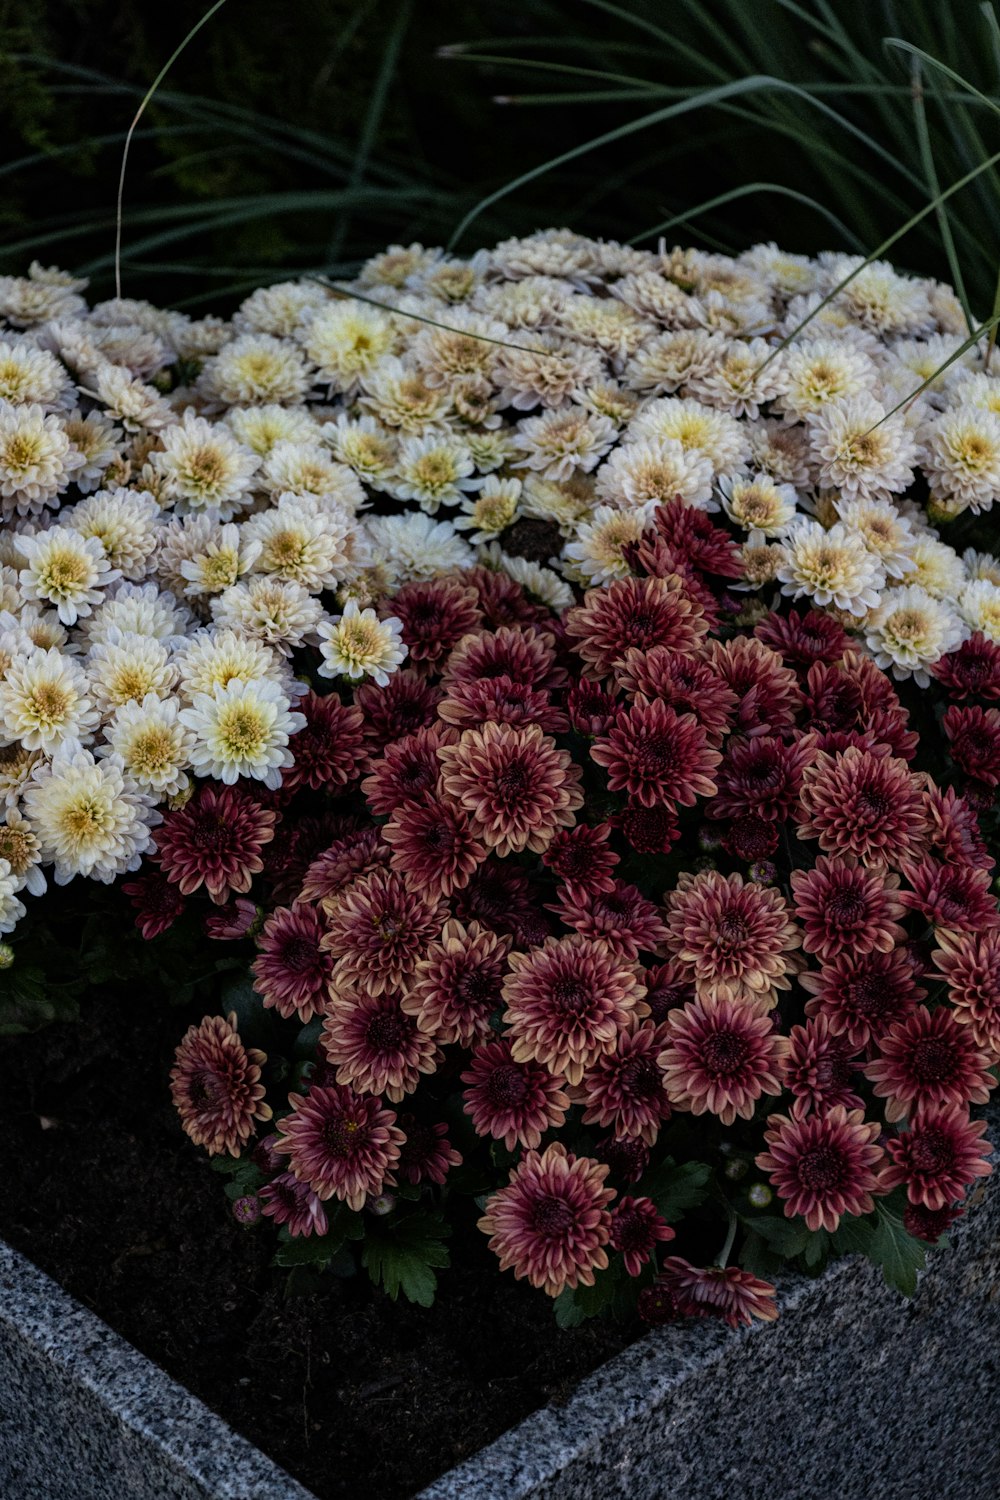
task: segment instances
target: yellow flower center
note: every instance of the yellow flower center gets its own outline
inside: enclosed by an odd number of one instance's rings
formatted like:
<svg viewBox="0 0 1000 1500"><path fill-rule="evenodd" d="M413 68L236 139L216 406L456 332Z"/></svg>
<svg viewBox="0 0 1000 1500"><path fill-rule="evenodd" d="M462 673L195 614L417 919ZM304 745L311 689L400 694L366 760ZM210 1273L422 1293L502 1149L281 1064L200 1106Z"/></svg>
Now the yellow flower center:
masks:
<svg viewBox="0 0 1000 1500"><path fill-rule="evenodd" d="M41 446L39 439L36 434L20 432L13 435L8 439L4 453L4 461L7 467L15 470L25 470L39 461Z"/></svg>
<svg viewBox="0 0 1000 1500"><path fill-rule="evenodd" d="M251 758L258 755L266 739L266 728L260 711L255 705L242 702L225 707L219 719L219 733L227 754L233 759Z"/></svg>
<svg viewBox="0 0 1000 1500"><path fill-rule="evenodd" d="M72 702L72 697L70 693L55 683L42 683L35 688L30 697L30 709L37 723L41 725L55 726L63 720Z"/></svg>

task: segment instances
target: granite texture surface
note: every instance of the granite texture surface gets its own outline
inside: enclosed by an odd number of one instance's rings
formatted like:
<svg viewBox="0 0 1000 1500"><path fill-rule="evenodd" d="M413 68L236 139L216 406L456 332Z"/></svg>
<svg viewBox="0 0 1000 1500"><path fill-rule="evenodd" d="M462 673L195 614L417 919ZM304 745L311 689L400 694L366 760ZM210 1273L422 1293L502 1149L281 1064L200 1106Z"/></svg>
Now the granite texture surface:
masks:
<svg viewBox="0 0 1000 1500"><path fill-rule="evenodd" d="M23 1258L0 1241L0 1495L5 1500L312 1500L307 1491Z"/></svg>

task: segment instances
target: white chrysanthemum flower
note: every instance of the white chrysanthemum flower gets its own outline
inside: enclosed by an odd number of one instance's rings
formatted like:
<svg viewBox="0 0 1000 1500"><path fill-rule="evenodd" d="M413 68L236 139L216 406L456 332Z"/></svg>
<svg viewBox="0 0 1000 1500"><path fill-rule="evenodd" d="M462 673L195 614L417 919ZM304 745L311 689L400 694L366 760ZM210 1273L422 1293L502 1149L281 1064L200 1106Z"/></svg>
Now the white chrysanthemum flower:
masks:
<svg viewBox="0 0 1000 1500"><path fill-rule="evenodd" d="M173 541L179 555L181 545L185 548L185 556L178 555L177 564L185 596L202 601L215 594L220 594L236 583L255 566L260 556L261 544L249 531L248 525L240 526L233 522L223 524L208 516L189 517L192 523L186 527L183 537Z"/></svg>
<svg viewBox="0 0 1000 1500"><path fill-rule="evenodd" d="M15 893L20 887L8 861L0 857L0 934L10 934L27 911L24 905L18 898Z"/></svg>
<svg viewBox="0 0 1000 1500"><path fill-rule="evenodd" d="M423 326L413 342L412 357L430 386L448 386L457 380L472 376L492 381L498 350L503 343L512 341L509 331L503 323L460 309L448 315L448 328Z"/></svg>
<svg viewBox="0 0 1000 1500"><path fill-rule="evenodd" d="M329 294L319 283L301 280L281 282L257 289L242 302L233 316L233 327L238 334L252 333L273 335L278 338L287 338L293 335L305 315L322 307L328 302Z"/></svg>
<svg viewBox="0 0 1000 1500"><path fill-rule="evenodd" d="M574 390L603 379L607 371L601 356L594 350L568 341L548 332L531 334L530 340L505 346L499 351L495 373L500 407L512 407L519 411L528 411L539 405L551 408L567 404Z"/></svg>
<svg viewBox="0 0 1000 1500"><path fill-rule="evenodd" d="M225 687L232 681L250 682L270 680L287 689L287 668L284 658L261 641L231 629L203 629L190 638L184 647L177 652L174 663L180 677L179 692L188 702L201 694L213 695L216 687ZM301 694L307 687L299 682L296 690Z"/></svg>
<svg viewBox="0 0 1000 1500"><path fill-rule="evenodd" d="M725 336L699 328L679 330L661 335L642 348L627 365L622 377L625 385L632 390L653 396L670 395L687 386L693 380L707 375L724 356L728 342Z"/></svg>
<svg viewBox="0 0 1000 1500"><path fill-rule="evenodd" d="M291 342L265 334L245 334L224 345L217 354L207 360L197 382L198 388L210 402L223 406L267 404L293 404L302 401L310 388L311 375L299 349Z"/></svg>
<svg viewBox="0 0 1000 1500"><path fill-rule="evenodd" d="M430 386L421 372L399 358L386 356L364 375L363 385L364 392L359 401L361 409L377 418L383 425L416 435L447 427L453 400L447 387Z"/></svg>
<svg viewBox="0 0 1000 1500"><path fill-rule="evenodd" d="M442 258L427 270L415 274L407 283L428 297L433 298L451 308L469 301L481 285L481 277L477 268L470 263L455 259Z"/></svg>
<svg viewBox="0 0 1000 1500"><path fill-rule="evenodd" d="M376 369L393 350L398 338L392 316L367 304L345 298L328 301L306 320L298 334L306 354L316 371L315 379L336 392L353 393L361 379Z"/></svg>
<svg viewBox="0 0 1000 1500"><path fill-rule="evenodd" d="M818 275L815 263L806 256L794 254L782 250L773 242L755 244L740 255L737 263L759 277L785 297L807 293L813 290L818 280Z"/></svg>
<svg viewBox="0 0 1000 1500"><path fill-rule="evenodd" d="M586 410L597 416L608 418L618 430L626 428L640 408L641 399L636 393L626 390L616 381L602 380L577 389L573 393L573 400Z"/></svg>
<svg viewBox="0 0 1000 1500"><path fill-rule="evenodd" d="M959 595L959 611L972 631L980 631L990 640L1000 643L1000 585L985 578L978 578L966 586Z"/></svg>
<svg viewBox="0 0 1000 1500"><path fill-rule="evenodd" d="M885 584L885 574L879 558L868 549L861 536L837 524L827 530L818 523L801 519L787 529L783 542L785 559L776 576L782 587L782 592L794 599L807 598L820 608L832 606L859 617L878 606L880 593Z"/></svg>
<svg viewBox="0 0 1000 1500"><path fill-rule="evenodd" d="M558 316L558 328L573 339L597 349L609 360L616 371L620 371L625 361L651 336L659 331L654 323L644 318L623 301L578 294L568 299Z"/></svg>
<svg viewBox="0 0 1000 1500"><path fill-rule="evenodd" d="M811 483L806 430L803 426L788 426L774 420L767 420L752 425L749 430L750 464L752 468L773 478L776 482L790 485L799 492Z"/></svg>
<svg viewBox="0 0 1000 1500"><path fill-rule="evenodd" d="M0 745L0 802L9 809L19 806L25 785L30 779L35 766L41 763L44 758L40 751L28 751L22 744L17 743L4 746Z"/></svg>
<svg viewBox="0 0 1000 1500"><path fill-rule="evenodd" d="M176 699L164 700L151 692L140 701L130 700L118 708L104 730L106 742L97 748L97 757L114 756L124 773L127 783L150 795L157 801L178 796L188 788L189 780L185 770L190 766L194 744L194 734L180 719L180 705Z"/></svg>
<svg viewBox="0 0 1000 1500"><path fill-rule="evenodd" d="M796 515L797 497L795 489L790 485L778 483L766 474L753 474L719 480L722 507L729 519L748 532L758 531L767 537L776 537L781 535Z"/></svg>
<svg viewBox="0 0 1000 1500"><path fill-rule="evenodd" d="M117 569L112 568L102 543L96 536L85 536L67 526L55 526L34 536L21 535L19 546L26 559L26 566L18 572L23 599L55 608L61 622L70 627L80 618L92 614L93 607L105 599L104 590L120 575Z"/></svg>
<svg viewBox="0 0 1000 1500"><path fill-rule="evenodd" d="M688 452L708 458L716 475L732 475L745 464L748 453L747 431L744 424L723 412L707 408L694 399L662 398L647 403L638 413L623 436L626 443L667 439L676 440Z"/></svg>
<svg viewBox="0 0 1000 1500"><path fill-rule="evenodd" d="M477 488L479 484L471 454L463 441L455 436L431 434L404 438L400 444L394 476L385 485L398 500L415 500L427 514L434 515L442 504L455 505L461 501L465 492Z"/></svg>
<svg viewBox="0 0 1000 1500"><path fill-rule="evenodd" d="M911 556L916 539L908 520L900 514L891 502L856 498L836 500L835 507L839 519L847 529L861 535L867 547L880 558L884 571L889 578L902 579L916 570Z"/></svg>
<svg viewBox="0 0 1000 1500"><path fill-rule="evenodd" d="M119 874L138 869L143 855L152 846L151 826L161 821L146 795L126 785L121 769L111 759L96 760L90 752L68 743L58 751L49 764L37 764L23 794L24 809L38 836L44 860L53 863L55 884L67 884L74 876L84 875L110 885Z"/></svg>
<svg viewBox="0 0 1000 1500"><path fill-rule="evenodd" d="M86 667L90 692L101 714L106 717L122 705L132 701L142 702L149 694L165 699L171 695L177 682L178 672L165 645L159 640L113 630L107 639L95 645L87 656Z"/></svg>
<svg viewBox="0 0 1000 1500"><path fill-rule="evenodd" d="M978 358L978 352L973 347L954 359L964 340L951 334L935 334L925 339L898 340L893 344L889 358L889 371L894 377L894 387L899 390L901 397L908 390L912 392L929 381L926 393L933 398L943 397L953 386L958 391L963 390L972 365Z"/></svg>
<svg viewBox="0 0 1000 1500"><path fill-rule="evenodd" d="M579 524L575 539L565 546L563 556L575 575L588 587L605 584L630 575L631 569L624 555L624 548L640 541L645 527L649 524L653 507L621 511L605 505L597 507L589 521Z"/></svg>
<svg viewBox="0 0 1000 1500"><path fill-rule="evenodd" d="M575 595L569 585L552 569L525 558L505 553L497 542L493 542L480 549L479 562L495 571L503 571L537 600L552 609L561 612L573 604Z"/></svg>
<svg viewBox="0 0 1000 1500"><path fill-rule="evenodd" d="M40 842L30 822L17 807L8 807L0 820L0 861L6 861L14 881L13 889L15 893L23 889L35 896L43 895L48 887L42 867L42 855Z"/></svg>
<svg viewBox="0 0 1000 1500"><path fill-rule="evenodd" d="M301 585L261 574L233 585L211 601L212 613L217 625L241 631L289 655L296 648L315 639L316 629L323 617L322 606Z"/></svg>
<svg viewBox="0 0 1000 1500"><path fill-rule="evenodd" d="M884 407L871 396L861 396L830 404L809 417L808 425L812 460L816 464L820 487L840 490L846 497L877 498L906 490L913 481L913 470L920 454L912 436L899 416L887 416Z"/></svg>
<svg viewBox="0 0 1000 1500"><path fill-rule="evenodd" d="M585 290L602 279L595 257L595 242L569 229L537 231L525 237L512 237L497 244L488 254L490 267L504 278L511 280L538 275L562 278L578 289Z"/></svg>
<svg viewBox="0 0 1000 1500"><path fill-rule="evenodd" d="M146 575L160 538L159 505L150 493L117 487L112 490L98 491L71 508L62 510L60 518L62 522L83 537L96 539L102 546L111 566L122 578L140 582Z"/></svg>
<svg viewBox="0 0 1000 1500"><path fill-rule="evenodd" d="M969 407L990 412L1000 418L1000 375L981 371L972 372L965 366L960 366L954 382L954 388L949 394L954 404L963 408Z"/></svg>
<svg viewBox="0 0 1000 1500"><path fill-rule="evenodd" d="M280 495L276 507L253 516L242 527L242 536L258 549L254 565L256 571L300 584L310 593L336 589L359 563L358 543L360 539L353 516L339 504L322 504L314 496Z"/></svg>
<svg viewBox="0 0 1000 1500"><path fill-rule="evenodd" d="M351 418L344 412L339 412L334 422L325 424L322 430L323 441L327 442L337 460L350 468L362 479L373 486L381 488L394 472L398 445L396 437L370 416Z"/></svg>
<svg viewBox="0 0 1000 1500"><path fill-rule="evenodd" d="M354 680L371 677L378 686L386 687L390 675L396 671L409 653L401 638L402 622L393 616L380 620L374 609L361 610L353 600L346 605L342 617L323 622L319 628L320 646L323 662L318 671L324 677L345 676Z"/></svg>
<svg viewBox="0 0 1000 1500"><path fill-rule="evenodd" d="M620 508L644 507L651 502L664 503L679 496L688 504L705 510L719 508L712 498L713 470L711 461L698 451L688 451L674 438L623 444L614 449L596 475L596 493L604 500Z"/></svg>
<svg viewBox="0 0 1000 1500"><path fill-rule="evenodd" d="M935 598L956 600L967 580L966 571L954 549L928 533L916 536L910 556L915 570L909 575L908 582L919 585Z"/></svg>
<svg viewBox="0 0 1000 1500"><path fill-rule="evenodd" d="M554 522L567 540L573 538L580 524L591 516L597 504L593 479L589 476L575 475L567 481L548 480L530 473L525 476L521 500L521 512L525 517Z"/></svg>
<svg viewBox="0 0 1000 1500"><path fill-rule="evenodd" d="M858 273L836 296L835 301L851 320L879 335L919 335L932 331L935 319L929 302L928 283L900 275L886 261L873 261L866 265L862 256L835 254L819 256L824 269L825 290L830 291L854 271Z"/></svg>
<svg viewBox="0 0 1000 1500"><path fill-rule="evenodd" d="M926 669L960 644L968 631L950 603L935 598L918 585L909 584L887 590L880 606L866 618L864 628L866 644L879 667L901 680L912 676L919 687L928 687L931 680Z"/></svg>
<svg viewBox="0 0 1000 1500"><path fill-rule="evenodd" d="M774 403L787 422L801 421L830 402L872 393L878 382L878 371L874 362L866 353L844 341L828 337L803 340L787 348L776 362L779 390Z"/></svg>
<svg viewBox="0 0 1000 1500"><path fill-rule="evenodd" d="M36 513L54 501L67 488L82 461L82 456L70 441L60 420L36 404L15 405L0 400L0 510L6 514L26 515Z"/></svg>
<svg viewBox="0 0 1000 1500"><path fill-rule="evenodd" d="M402 582L425 580L456 567L465 568L472 566L475 554L449 521L436 522L421 511L393 516L366 517L365 526L374 556L386 561Z"/></svg>
<svg viewBox="0 0 1000 1500"><path fill-rule="evenodd" d="M144 429L158 431L171 425L176 419L173 409L154 388L134 377L128 369L109 363L102 363L89 378L95 395L110 416L121 423L128 432L136 433Z"/></svg>
<svg viewBox="0 0 1000 1500"><path fill-rule="evenodd" d="M79 410L73 410L62 419L64 433L80 456L82 464L73 471L73 481L82 494L87 494L99 486L105 471L118 455L122 442L123 433L97 409L83 416Z"/></svg>
<svg viewBox="0 0 1000 1500"><path fill-rule="evenodd" d="M49 322L60 317L72 317L87 310L84 301L76 292L86 286L86 280L70 280L61 284L29 273L29 277L0 276L0 315L14 327L25 328Z"/></svg>
<svg viewBox="0 0 1000 1500"><path fill-rule="evenodd" d="M780 388L779 374L775 362L767 363L772 350L763 338L752 338L747 340L727 340L724 350L707 371L692 376L687 383L688 394L735 417L748 417L754 421L759 415L761 406L774 398Z"/></svg>
<svg viewBox="0 0 1000 1500"><path fill-rule="evenodd" d="M401 288L433 267L442 253L439 249L427 249L418 242L408 246L390 245L386 250L371 257L362 266L357 279L362 287L386 287Z"/></svg>
<svg viewBox="0 0 1000 1500"><path fill-rule="evenodd" d="M728 295L715 289L699 293L697 308L700 327L732 337L750 338L772 328L776 317L770 300L745 301ZM766 294L767 288L757 288Z"/></svg>
<svg viewBox="0 0 1000 1500"><path fill-rule="evenodd" d="M561 309L572 294L572 287L557 278L548 276L532 276L518 282L485 285L478 290L472 300L474 307L501 322L514 332L521 331L529 332L552 327Z"/></svg>
<svg viewBox="0 0 1000 1500"><path fill-rule="evenodd" d="M232 406L225 414L223 420L240 444L262 458L266 458L278 442L305 444L317 442L319 435L319 426L309 410L270 403L256 406Z"/></svg>
<svg viewBox="0 0 1000 1500"><path fill-rule="evenodd" d="M502 479L490 474L483 481L477 496L467 495L462 500L463 514L454 520L455 528L471 533L469 539L474 545L493 540L512 523L517 515L522 491L522 481L515 478Z"/></svg>
<svg viewBox="0 0 1000 1500"><path fill-rule="evenodd" d="M39 750L51 755L65 740L90 741L99 721L99 715L89 694L87 677L77 661L53 648L42 650L37 648L11 662L0 682L0 742L7 744L18 741L28 750Z"/></svg>
<svg viewBox="0 0 1000 1500"><path fill-rule="evenodd" d="M290 737L306 725L305 715L290 711L289 701L279 685L267 679L245 682L235 679L224 687L216 687L211 695L201 694L194 696L192 707L180 710L179 719L194 737L190 762L197 772L233 785L242 775L257 780L272 790L280 787L283 769L292 765L294 757L288 747Z"/></svg>
<svg viewBox="0 0 1000 1500"><path fill-rule="evenodd" d="M42 649L56 648L72 655L79 649L75 640L71 642L69 632L59 619L57 613L52 610L44 610L33 604L23 604L16 619L19 628L33 645Z"/></svg>
<svg viewBox="0 0 1000 1500"><path fill-rule="evenodd" d="M631 273L611 284L609 290L612 295L639 313L643 318L652 320L663 328L673 329L694 328L700 321L699 306L691 294L655 270L648 269Z"/></svg>
<svg viewBox="0 0 1000 1500"><path fill-rule="evenodd" d="M170 646L182 643L193 623L191 612L168 591L151 582L142 584L119 582L98 609L80 623L79 631L87 648L113 638L113 632L150 637Z"/></svg>
<svg viewBox="0 0 1000 1500"><path fill-rule="evenodd" d="M182 419L163 434L163 448L152 456L153 467L163 479L162 496L167 503L174 502L180 513L205 510L217 511L222 520L228 520L246 505L259 462L257 456L239 444L224 425L210 423L188 407Z"/></svg>
<svg viewBox="0 0 1000 1500"><path fill-rule="evenodd" d="M53 354L24 338L0 337L0 399L15 405L35 404L50 412L69 409L73 404L75 392L65 369Z"/></svg>
<svg viewBox="0 0 1000 1500"><path fill-rule="evenodd" d="M991 507L1000 494L1000 417L987 409L963 405L942 413L930 427L927 434L923 468L931 487L932 497L951 507L957 504L961 510L970 509L975 513Z"/></svg>
<svg viewBox="0 0 1000 1500"><path fill-rule="evenodd" d="M986 580L1000 587L1000 559L992 554L978 551L970 547L962 553L961 563L967 581Z"/></svg>
<svg viewBox="0 0 1000 1500"><path fill-rule="evenodd" d="M519 421L513 440L523 456L515 461L515 466L539 470L544 477L553 480L566 480L575 472L591 472L618 438L618 429L610 418L589 412L576 404Z"/></svg>
<svg viewBox="0 0 1000 1500"><path fill-rule="evenodd" d="M304 496L330 496L352 513L363 505L365 497L361 484L352 469L334 459L328 450L319 443L302 444L283 441L275 445L264 461L259 479L260 486L273 495L288 493Z"/></svg>
<svg viewBox="0 0 1000 1500"><path fill-rule="evenodd" d="M499 428L492 430L467 430L462 434L473 459L477 472L481 474L492 473L512 462L515 454L511 430Z"/></svg>

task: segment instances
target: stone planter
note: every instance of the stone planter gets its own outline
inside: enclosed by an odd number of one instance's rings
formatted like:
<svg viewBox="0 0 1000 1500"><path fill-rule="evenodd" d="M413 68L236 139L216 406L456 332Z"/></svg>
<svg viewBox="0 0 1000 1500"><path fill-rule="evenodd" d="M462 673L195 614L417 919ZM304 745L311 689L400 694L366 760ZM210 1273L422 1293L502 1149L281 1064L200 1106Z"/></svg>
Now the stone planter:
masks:
<svg viewBox="0 0 1000 1500"><path fill-rule="evenodd" d="M917 1500L985 1500L996 1493L1000 1432L1000 1191L988 1187L979 1205L953 1229L951 1248L932 1256L911 1303L886 1288L877 1269L855 1259L839 1262L815 1281L790 1276L783 1287L779 1323L734 1333L708 1322L655 1331L587 1378L565 1405L541 1410L422 1492L416 1500L658 1500L669 1495L691 1500L793 1500L866 1500L871 1493ZM308 1500L309 1493L16 1253L0 1243L0 1495L10 1500Z"/></svg>

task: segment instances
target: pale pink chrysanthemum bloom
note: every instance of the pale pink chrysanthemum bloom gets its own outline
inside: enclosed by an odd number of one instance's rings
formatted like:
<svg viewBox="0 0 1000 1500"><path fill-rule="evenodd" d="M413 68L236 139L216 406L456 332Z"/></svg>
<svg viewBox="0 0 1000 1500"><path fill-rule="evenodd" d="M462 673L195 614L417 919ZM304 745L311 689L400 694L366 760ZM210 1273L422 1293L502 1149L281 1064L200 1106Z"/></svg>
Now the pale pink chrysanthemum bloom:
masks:
<svg viewBox="0 0 1000 1500"><path fill-rule="evenodd" d="M438 753L442 768L441 784L444 792L468 812L474 833L501 856L529 849L536 854L544 851L560 828L571 826L584 798L579 786L581 770L536 724L522 727L491 722L464 732L457 745L442 745Z"/></svg>
<svg viewBox="0 0 1000 1500"><path fill-rule="evenodd" d="M281 1122L281 1135L276 1149L289 1156L289 1167L297 1179L307 1184L323 1202L334 1196L359 1213L368 1198L397 1182L394 1173L404 1136L396 1124L396 1115L373 1096L361 1097L346 1086L336 1085L329 1087L312 1087L307 1095L289 1094L292 1113Z"/></svg>
<svg viewBox="0 0 1000 1500"><path fill-rule="evenodd" d="M764 1136L769 1149L755 1156L756 1165L768 1174L777 1193L785 1202L785 1217L802 1216L810 1230L836 1231L842 1215L862 1216L874 1211L873 1194L882 1191L877 1170L885 1160L882 1148L876 1144L882 1129L878 1121L865 1121L863 1109L849 1110L838 1104L822 1114L789 1117L780 1115L771 1116Z"/></svg>
<svg viewBox="0 0 1000 1500"><path fill-rule="evenodd" d="M668 895L666 905L669 950L692 974L699 997L735 1000L759 1000L768 1008L776 1003L775 990L789 988L788 972L793 967L792 952L800 947L802 939L782 894L775 888L744 881L738 873L725 876L715 870L680 874L676 889Z"/></svg>
<svg viewBox="0 0 1000 1500"><path fill-rule="evenodd" d="M738 1118L751 1119L762 1095L779 1095L782 1089L789 1042L773 1030L770 1017L758 1004L707 995L669 1012L665 1022L666 1044L656 1060L663 1073L666 1096L675 1107L696 1114L713 1113L727 1126Z"/></svg>
<svg viewBox="0 0 1000 1500"><path fill-rule="evenodd" d="M270 1119L273 1111L264 1101L265 1090L259 1079L267 1055L257 1049L244 1047L237 1030L235 1011L228 1018L216 1015L205 1017L198 1026L191 1025L177 1049L171 1075L171 1096L185 1133L212 1156L225 1152L238 1157L259 1122Z"/></svg>

